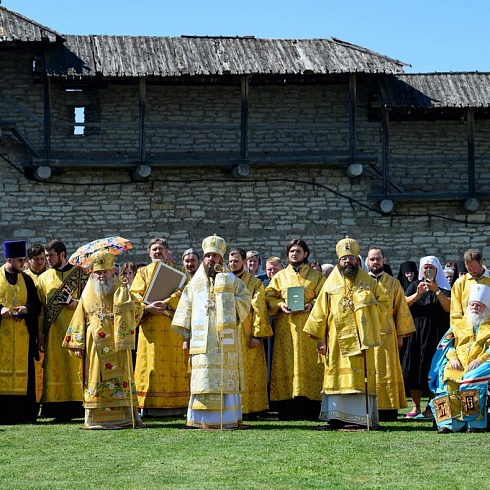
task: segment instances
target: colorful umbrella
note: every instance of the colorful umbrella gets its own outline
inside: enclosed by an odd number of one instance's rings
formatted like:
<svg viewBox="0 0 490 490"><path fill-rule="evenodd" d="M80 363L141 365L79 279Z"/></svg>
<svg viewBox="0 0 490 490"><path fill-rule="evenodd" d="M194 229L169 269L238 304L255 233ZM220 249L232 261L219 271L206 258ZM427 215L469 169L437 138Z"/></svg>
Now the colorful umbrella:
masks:
<svg viewBox="0 0 490 490"><path fill-rule="evenodd" d="M133 247L130 241L124 238L117 236L95 240L80 247L73 253L69 259L69 263L84 267L89 265L92 254L101 250L105 250L115 255L117 255L125 251L133 248Z"/></svg>

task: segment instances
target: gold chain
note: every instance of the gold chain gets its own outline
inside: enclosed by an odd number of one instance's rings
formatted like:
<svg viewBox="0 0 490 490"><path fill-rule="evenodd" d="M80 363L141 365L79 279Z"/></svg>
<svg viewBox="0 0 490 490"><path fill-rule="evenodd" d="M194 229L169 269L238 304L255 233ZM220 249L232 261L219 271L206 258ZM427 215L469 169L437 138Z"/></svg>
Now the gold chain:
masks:
<svg viewBox="0 0 490 490"><path fill-rule="evenodd" d="M355 305L354 306L353 295L354 281L352 281L351 287L347 288L345 277L344 278L344 290L346 291L345 296L341 298L340 303L341 309L344 314L348 307L351 311L354 311Z"/></svg>

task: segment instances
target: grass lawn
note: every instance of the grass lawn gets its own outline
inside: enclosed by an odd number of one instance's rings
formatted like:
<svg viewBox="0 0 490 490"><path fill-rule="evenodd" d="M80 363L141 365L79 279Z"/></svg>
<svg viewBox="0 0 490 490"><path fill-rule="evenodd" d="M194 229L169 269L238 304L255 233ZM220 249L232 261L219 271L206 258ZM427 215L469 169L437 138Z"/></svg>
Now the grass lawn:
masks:
<svg viewBox="0 0 490 490"><path fill-rule="evenodd" d="M0 489L220 489L343 489L364 488L463 489L490 488L490 478L486 473L490 450L490 433L437 435L429 422L401 421L383 424L386 430L378 432L321 432L313 430L314 422L279 422L273 418L252 422L253 429L241 431L215 431L181 430L184 418L145 419L150 425L150 429L109 431L79 431L79 423L55 424L43 419L35 425L0 426Z"/></svg>

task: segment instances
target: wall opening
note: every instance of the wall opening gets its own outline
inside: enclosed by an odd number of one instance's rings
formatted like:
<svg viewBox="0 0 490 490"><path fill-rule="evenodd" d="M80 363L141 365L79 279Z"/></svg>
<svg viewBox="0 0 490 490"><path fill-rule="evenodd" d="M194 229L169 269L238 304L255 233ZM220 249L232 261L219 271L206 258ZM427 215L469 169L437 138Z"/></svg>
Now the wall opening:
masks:
<svg viewBox="0 0 490 490"><path fill-rule="evenodd" d="M75 122L73 135L85 135L85 106L75 106L74 109L74 120Z"/></svg>

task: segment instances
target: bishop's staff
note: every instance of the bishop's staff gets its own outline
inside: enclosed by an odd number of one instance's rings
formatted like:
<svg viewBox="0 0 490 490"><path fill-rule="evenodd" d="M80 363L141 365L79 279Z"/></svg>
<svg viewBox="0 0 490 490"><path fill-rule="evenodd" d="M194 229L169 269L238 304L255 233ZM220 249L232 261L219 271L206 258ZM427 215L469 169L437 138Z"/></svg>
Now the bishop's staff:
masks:
<svg viewBox="0 0 490 490"><path fill-rule="evenodd" d="M362 352L363 352L364 373L365 389L365 397L366 411L366 415L367 431L370 431L370 415L369 402L368 381L367 360L367 356L365 348Z"/></svg>
<svg viewBox="0 0 490 490"><path fill-rule="evenodd" d="M214 268L217 273L214 282L211 286L216 306L216 327L220 351L220 430L223 430L224 398L224 362L225 340L226 334L232 329L236 329L236 314L235 299L233 291L233 279L229 271L220 264L216 264Z"/></svg>

